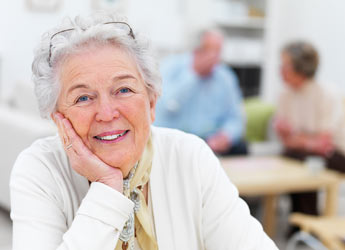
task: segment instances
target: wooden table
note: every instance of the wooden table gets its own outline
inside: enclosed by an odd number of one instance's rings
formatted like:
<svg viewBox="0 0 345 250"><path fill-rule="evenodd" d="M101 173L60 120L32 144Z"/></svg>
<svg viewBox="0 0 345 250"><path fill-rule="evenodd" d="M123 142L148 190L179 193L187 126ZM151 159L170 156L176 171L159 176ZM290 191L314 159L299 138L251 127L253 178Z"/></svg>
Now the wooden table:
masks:
<svg viewBox="0 0 345 250"><path fill-rule="evenodd" d="M241 196L264 196L264 210L263 225L264 229L269 236L273 237L275 232L275 217L277 199L278 195L286 193L318 190L325 189L326 193L326 200L323 214L329 216L335 215L338 201L338 187L341 178L335 172L328 170L324 170L317 173L312 173L305 164L298 161L288 159L277 156L272 157L232 157L220 158L221 163L225 171L231 180L237 187Z"/></svg>

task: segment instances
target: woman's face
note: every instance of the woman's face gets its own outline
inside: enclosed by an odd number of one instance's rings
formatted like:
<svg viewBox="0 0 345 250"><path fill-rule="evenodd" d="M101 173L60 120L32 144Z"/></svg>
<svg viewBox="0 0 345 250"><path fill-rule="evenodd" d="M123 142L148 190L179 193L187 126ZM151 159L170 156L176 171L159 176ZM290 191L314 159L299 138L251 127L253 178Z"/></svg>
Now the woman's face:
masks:
<svg viewBox="0 0 345 250"><path fill-rule="evenodd" d="M284 51L281 55L282 64L281 67L281 74L284 81L287 85L295 89L297 89L301 86L302 86L306 79L303 75L300 74L295 71L292 62L292 60L289 54L285 52Z"/></svg>
<svg viewBox="0 0 345 250"><path fill-rule="evenodd" d="M60 81L62 89L58 99L58 111L70 120L76 132L81 138L86 146L103 161L111 166L120 168L124 176L128 175L129 171L140 158L149 137L150 125L154 120L156 98L150 100L148 92L134 60L127 52L113 45L105 45L103 46L88 46L83 52L67 57L60 67Z"/></svg>

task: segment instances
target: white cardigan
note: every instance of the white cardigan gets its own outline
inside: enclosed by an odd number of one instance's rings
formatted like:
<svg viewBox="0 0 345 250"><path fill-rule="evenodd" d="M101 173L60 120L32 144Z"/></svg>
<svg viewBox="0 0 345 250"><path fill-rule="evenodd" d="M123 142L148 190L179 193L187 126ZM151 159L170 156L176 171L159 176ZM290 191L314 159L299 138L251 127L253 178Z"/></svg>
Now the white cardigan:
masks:
<svg viewBox="0 0 345 250"><path fill-rule="evenodd" d="M238 192L223 171L218 160L206 144L195 136L175 130L152 127L154 154L150 183L153 211L158 245L160 250L197 250L202 249L213 250L232 249L236 250L243 249L278 249L263 231L261 225L250 215L248 207L238 196ZM88 180L78 174L71 168L58 136L38 140L19 155L13 170L10 184L13 227L13 250L46 250L59 249L82 250L113 250L126 220L134 204L120 193L101 183L93 183L89 187Z"/></svg>

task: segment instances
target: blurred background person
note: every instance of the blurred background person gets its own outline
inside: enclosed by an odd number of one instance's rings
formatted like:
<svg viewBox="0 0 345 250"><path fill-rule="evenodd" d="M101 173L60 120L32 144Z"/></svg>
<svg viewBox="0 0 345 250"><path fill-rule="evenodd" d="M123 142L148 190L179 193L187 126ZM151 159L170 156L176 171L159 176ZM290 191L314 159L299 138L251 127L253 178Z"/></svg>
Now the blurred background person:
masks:
<svg viewBox="0 0 345 250"><path fill-rule="evenodd" d="M319 55L315 48L310 43L302 42L293 42L285 46L282 51L281 56L282 63L281 68L281 74L287 88L280 96L278 106L274 127L284 146L284 156L299 160L304 160L309 156L317 156L323 158L328 168L342 172L345 172L345 132L342 125L344 121L342 105L341 99L332 92L319 84L315 78L315 74L319 64ZM292 212L301 212L314 215L318 215L317 206L317 192L308 192L304 193L292 194ZM293 233L297 229L292 229L289 234Z"/></svg>
<svg viewBox="0 0 345 250"><path fill-rule="evenodd" d="M243 134L245 125L244 118L242 111L242 98L236 74L227 66L219 62L223 43L223 36L220 32L213 30L208 30L201 35L200 44L192 53L177 55L169 58L162 63L161 70L163 81L163 94L157 105L156 125L166 127L180 129L197 135L205 140L215 153L224 155L247 154L247 146L243 139Z"/></svg>

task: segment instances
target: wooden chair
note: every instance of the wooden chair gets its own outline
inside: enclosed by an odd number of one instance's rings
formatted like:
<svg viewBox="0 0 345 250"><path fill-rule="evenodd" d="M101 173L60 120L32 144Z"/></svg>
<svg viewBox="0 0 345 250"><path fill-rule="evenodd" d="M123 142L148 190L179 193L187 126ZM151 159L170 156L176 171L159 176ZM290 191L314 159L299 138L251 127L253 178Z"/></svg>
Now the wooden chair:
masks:
<svg viewBox="0 0 345 250"><path fill-rule="evenodd" d="M322 242L324 246L331 250L345 250L345 217L333 216L335 217L321 216L314 216L306 215L298 213L294 213L289 217L289 222L300 227L302 231L315 236Z"/></svg>

